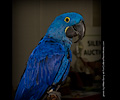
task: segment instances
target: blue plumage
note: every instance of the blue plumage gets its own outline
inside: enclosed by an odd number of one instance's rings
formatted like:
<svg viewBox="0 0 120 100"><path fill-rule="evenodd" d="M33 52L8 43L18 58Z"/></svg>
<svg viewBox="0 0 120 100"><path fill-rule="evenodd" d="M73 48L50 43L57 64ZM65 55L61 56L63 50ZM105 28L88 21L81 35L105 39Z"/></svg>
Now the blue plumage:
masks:
<svg viewBox="0 0 120 100"><path fill-rule="evenodd" d="M65 80L68 74L71 60L72 60L72 56L70 48L72 43L71 40L73 39L71 38L66 37L65 30L66 27L71 26L80 22L81 19L83 19L82 16L76 13L66 13L57 17L53 22L49 28L46 34L42 40L41 40L37 46L33 51L30 56L28 60L26 69L22 77L17 89L16 93L15 100L37 100L41 98L48 88L54 84L57 84ZM71 22L67 23L64 21L65 17L70 17L70 21Z"/></svg>

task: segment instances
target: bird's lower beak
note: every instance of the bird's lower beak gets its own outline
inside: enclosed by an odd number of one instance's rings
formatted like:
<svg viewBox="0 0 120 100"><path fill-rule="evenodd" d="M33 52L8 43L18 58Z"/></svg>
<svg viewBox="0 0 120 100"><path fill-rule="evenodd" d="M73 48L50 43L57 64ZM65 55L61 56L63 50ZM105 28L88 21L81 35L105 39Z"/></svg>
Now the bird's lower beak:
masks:
<svg viewBox="0 0 120 100"><path fill-rule="evenodd" d="M82 39L85 35L85 25L83 21L79 21L81 22L72 26L67 27L65 31L66 35L68 38L72 38L78 36L78 40L77 40L73 43L77 43L79 40L83 40Z"/></svg>

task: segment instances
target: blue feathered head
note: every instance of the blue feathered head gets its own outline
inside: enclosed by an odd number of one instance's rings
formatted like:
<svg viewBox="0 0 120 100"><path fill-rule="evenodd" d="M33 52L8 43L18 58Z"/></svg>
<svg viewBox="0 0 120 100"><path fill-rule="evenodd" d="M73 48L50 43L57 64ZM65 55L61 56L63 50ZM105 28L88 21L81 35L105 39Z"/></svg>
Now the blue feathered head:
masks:
<svg viewBox="0 0 120 100"><path fill-rule="evenodd" d="M71 43L70 44L72 43L72 38L78 36L78 40L75 41L75 43L83 38L85 34L85 26L83 17L79 14L74 12L69 12L71 13L65 13L61 15L57 16L50 26L47 31L46 36L48 36L55 39L59 41L63 41L67 43Z"/></svg>

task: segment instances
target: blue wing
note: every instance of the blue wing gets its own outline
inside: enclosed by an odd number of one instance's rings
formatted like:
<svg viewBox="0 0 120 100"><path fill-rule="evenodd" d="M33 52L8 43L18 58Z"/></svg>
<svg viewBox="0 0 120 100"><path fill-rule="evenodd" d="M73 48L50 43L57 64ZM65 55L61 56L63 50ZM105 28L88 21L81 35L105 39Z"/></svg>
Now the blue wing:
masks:
<svg viewBox="0 0 120 100"><path fill-rule="evenodd" d="M52 85L53 82L58 82L64 73L63 72L64 69L67 68L68 61L66 57L65 56L65 51L62 45L58 43L56 43L56 41L51 40L47 41L49 40L45 41L41 41L38 45L33 51L30 56L28 60L26 69L19 84L18 88L16 92L15 100L36 100L41 97L49 86ZM63 73L62 74L62 75L59 74ZM64 67L65 65L65 68Z"/></svg>
<svg viewBox="0 0 120 100"><path fill-rule="evenodd" d="M69 62L66 69L62 79L63 82L65 80L69 72L70 64L70 63L72 60L72 54L70 49L69 52L69 57L68 58Z"/></svg>

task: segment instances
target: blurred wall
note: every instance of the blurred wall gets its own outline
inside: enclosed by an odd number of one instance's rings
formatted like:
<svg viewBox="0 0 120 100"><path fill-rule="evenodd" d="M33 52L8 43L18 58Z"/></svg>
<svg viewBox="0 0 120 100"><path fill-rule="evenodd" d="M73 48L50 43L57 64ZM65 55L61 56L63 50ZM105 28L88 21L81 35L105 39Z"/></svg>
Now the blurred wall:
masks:
<svg viewBox="0 0 120 100"><path fill-rule="evenodd" d="M40 5L38 1L34 1L34 2L23 0L25 1L20 1L15 0L14 2L13 0L12 13L12 81L13 87L15 90L20 80L22 74L26 66L27 61L30 54L35 47L38 43L41 37L40 32Z"/></svg>
<svg viewBox="0 0 120 100"><path fill-rule="evenodd" d="M35 48L40 40L45 34L50 24L51 24L55 17L63 13L68 12L76 12L82 14L84 18L86 25L86 27L93 27L93 4L95 5L98 4L99 6L98 2L96 3L92 0L13 0L12 11L12 53L12 83L14 90L16 89L24 70L25 69L28 58L33 49ZM73 60L72 64L73 66L75 59L74 61L75 56L73 54ZM76 47L74 46L72 46L72 49ZM98 21L98 18L96 14L95 15L97 18ZM97 26L100 26L100 24L97 24Z"/></svg>

